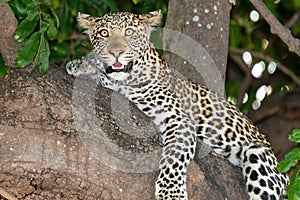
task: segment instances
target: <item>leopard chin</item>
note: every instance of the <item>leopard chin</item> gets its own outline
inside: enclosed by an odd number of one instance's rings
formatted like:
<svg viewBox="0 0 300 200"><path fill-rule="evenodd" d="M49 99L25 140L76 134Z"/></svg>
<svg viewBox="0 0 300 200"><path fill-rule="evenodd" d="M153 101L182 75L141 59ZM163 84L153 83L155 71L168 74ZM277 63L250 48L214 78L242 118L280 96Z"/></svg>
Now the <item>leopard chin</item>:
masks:
<svg viewBox="0 0 300 200"><path fill-rule="evenodd" d="M120 72L129 73L132 69L133 65L133 61L131 61L126 65L125 65L118 63L116 65L116 63L111 66L105 65L105 70L107 74L110 74L114 72Z"/></svg>

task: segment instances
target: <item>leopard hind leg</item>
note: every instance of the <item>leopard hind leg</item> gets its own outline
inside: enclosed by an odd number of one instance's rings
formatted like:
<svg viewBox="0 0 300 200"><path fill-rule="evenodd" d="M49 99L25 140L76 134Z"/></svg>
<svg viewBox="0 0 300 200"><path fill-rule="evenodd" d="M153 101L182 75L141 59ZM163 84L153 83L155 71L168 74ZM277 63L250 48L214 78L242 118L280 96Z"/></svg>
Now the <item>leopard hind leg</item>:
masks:
<svg viewBox="0 0 300 200"><path fill-rule="evenodd" d="M250 200L277 200L286 199L285 190L289 180L287 175L279 173L276 168L277 162L276 158L269 147L264 145L254 143L245 148L242 154L243 163L242 164L242 170L246 185L247 190Z"/></svg>

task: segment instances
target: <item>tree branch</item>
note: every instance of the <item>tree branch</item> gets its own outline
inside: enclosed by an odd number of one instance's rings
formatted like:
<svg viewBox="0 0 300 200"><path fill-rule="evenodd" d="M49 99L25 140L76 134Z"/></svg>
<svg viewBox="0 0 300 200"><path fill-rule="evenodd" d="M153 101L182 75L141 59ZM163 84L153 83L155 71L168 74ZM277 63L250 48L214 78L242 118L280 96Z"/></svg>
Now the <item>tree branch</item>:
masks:
<svg viewBox="0 0 300 200"><path fill-rule="evenodd" d="M284 65L277 61L273 58L269 56L262 53L258 52L251 51L251 55L256 58L258 58L266 61L269 62L273 61L274 62L277 64L277 68L292 79L296 85L300 86L300 81L299 77L298 77ZM241 54L246 50L235 48L230 48L230 52L235 53Z"/></svg>
<svg viewBox="0 0 300 200"><path fill-rule="evenodd" d="M261 110L258 112L254 112L253 114L249 115L249 117L254 124L256 124L266 119L275 115L280 112L283 108L281 105L276 105L276 106L266 109Z"/></svg>
<svg viewBox="0 0 300 200"><path fill-rule="evenodd" d="M300 40L296 38L293 37L290 30L282 25L263 2L264 1L258 0L250 0L251 2L254 6L260 13L270 26L271 30L270 28L271 33L275 34L288 46L289 50L290 51L296 53L300 58Z"/></svg>
<svg viewBox="0 0 300 200"><path fill-rule="evenodd" d="M298 21L300 17L300 11L298 11L283 25L287 28L292 28Z"/></svg>

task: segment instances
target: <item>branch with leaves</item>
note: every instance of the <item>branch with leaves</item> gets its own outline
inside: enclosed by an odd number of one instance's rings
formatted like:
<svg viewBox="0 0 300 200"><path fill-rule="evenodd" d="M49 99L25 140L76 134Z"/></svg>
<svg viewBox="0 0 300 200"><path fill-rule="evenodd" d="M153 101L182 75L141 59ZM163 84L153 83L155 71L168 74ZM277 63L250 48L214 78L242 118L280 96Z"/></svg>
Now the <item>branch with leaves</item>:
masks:
<svg viewBox="0 0 300 200"><path fill-rule="evenodd" d="M49 45L49 41L54 40L56 37L58 32L59 20L54 10L50 8L50 4L46 2L28 1L25 3L22 1L7 1L14 12L17 17L22 20L19 24L15 32L14 37L15 42L25 42L20 48L16 56L16 68L24 68L32 64L32 71L39 66L39 71L40 75L44 75L48 69L50 52Z"/></svg>

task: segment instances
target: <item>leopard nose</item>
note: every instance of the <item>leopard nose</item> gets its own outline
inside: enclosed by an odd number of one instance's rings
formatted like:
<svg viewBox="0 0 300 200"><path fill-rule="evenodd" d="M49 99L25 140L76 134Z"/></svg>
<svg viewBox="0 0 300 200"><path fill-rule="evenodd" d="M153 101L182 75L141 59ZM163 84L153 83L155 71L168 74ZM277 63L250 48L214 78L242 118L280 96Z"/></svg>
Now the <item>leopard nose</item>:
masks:
<svg viewBox="0 0 300 200"><path fill-rule="evenodd" d="M116 58L120 57L124 52L124 50L116 49L114 49L107 52L112 55Z"/></svg>

